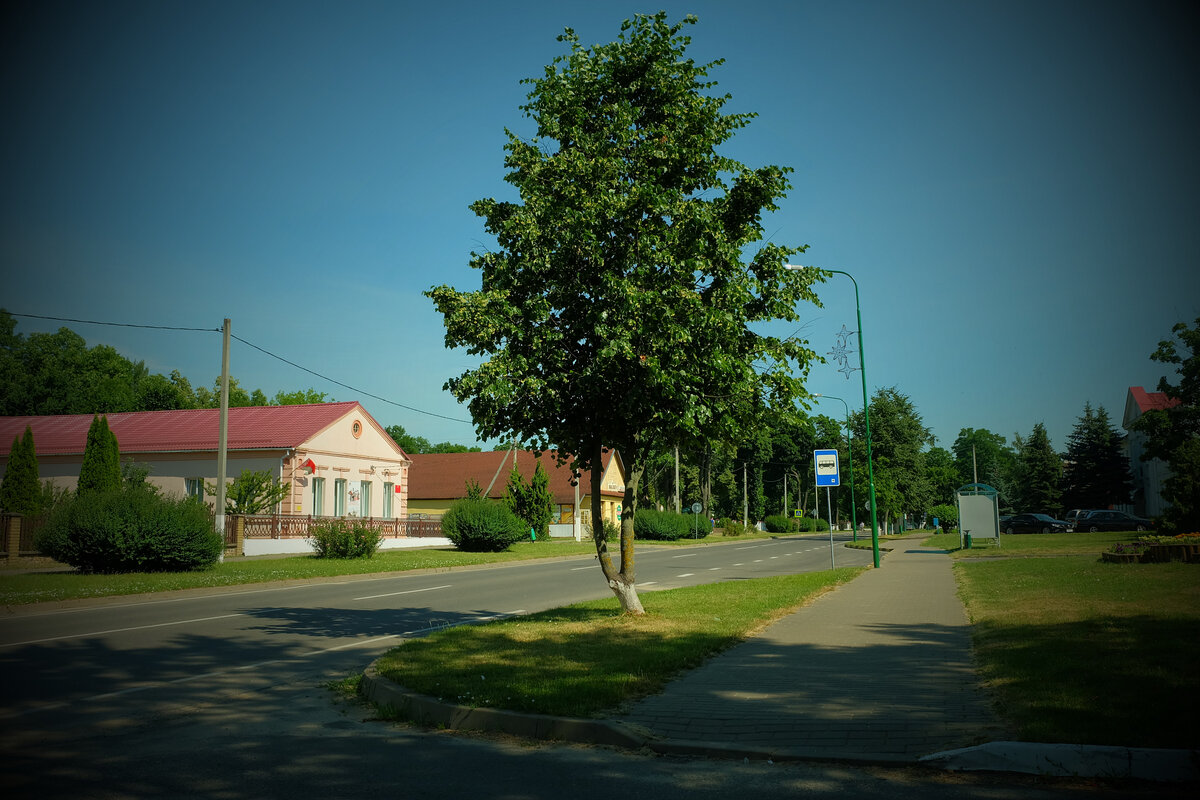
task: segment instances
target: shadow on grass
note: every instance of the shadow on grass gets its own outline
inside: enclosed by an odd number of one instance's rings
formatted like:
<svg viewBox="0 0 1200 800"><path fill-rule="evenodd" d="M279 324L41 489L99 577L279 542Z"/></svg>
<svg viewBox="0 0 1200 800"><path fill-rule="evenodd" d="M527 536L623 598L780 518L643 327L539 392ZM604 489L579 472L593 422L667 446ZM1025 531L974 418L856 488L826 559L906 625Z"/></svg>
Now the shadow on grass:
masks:
<svg viewBox="0 0 1200 800"><path fill-rule="evenodd" d="M1018 726L1023 740L1177 748L1200 748L1200 696L1197 667L1200 662L1200 620L1130 616L1046 625L979 623L975 626L975 639L984 678L993 689L1004 713Z"/></svg>

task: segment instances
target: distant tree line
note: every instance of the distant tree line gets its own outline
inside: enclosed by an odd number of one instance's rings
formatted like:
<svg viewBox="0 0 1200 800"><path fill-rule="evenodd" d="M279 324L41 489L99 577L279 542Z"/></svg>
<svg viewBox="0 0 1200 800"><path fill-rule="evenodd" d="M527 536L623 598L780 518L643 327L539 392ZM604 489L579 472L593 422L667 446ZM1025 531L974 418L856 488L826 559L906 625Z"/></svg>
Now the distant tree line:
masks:
<svg viewBox="0 0 1200 800"><path fill-rule="evenodd" d="M32 333L27 336L16 332L16 319L6 311L0 309L0 416L22 416L107 413L205 408L217 408L220 403L220 377L215 378L211 389L204 386L195 387L175 369L168 376L150 373L142 361L132 362L107 344L88 347L83 337L64 326L54 333ZM248 392L231 376L229 391L230 407L280 405L328 402L334 399L311 388L288 392L280 391L270 398L258 388Z"/></svg>

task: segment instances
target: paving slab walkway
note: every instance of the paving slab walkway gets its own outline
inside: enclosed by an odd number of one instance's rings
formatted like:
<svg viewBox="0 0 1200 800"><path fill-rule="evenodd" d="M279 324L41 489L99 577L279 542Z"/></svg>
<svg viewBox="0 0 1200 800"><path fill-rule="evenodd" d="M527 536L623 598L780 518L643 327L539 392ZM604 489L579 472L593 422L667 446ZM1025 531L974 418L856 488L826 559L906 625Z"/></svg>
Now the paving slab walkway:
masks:
<svg viewBox="0 0 1200 800"><path fill-rule="evenodd" d="M890 541L880 569L873 569L765 629L761 634L717 657L669 685L664 692L638 702L616 720L684 749L771 754L781 757L913 762L927 754L1009 738L1011 734L991 711L972 662L968 620L957 592L948 553L920 546L922 535Z"/></svg>

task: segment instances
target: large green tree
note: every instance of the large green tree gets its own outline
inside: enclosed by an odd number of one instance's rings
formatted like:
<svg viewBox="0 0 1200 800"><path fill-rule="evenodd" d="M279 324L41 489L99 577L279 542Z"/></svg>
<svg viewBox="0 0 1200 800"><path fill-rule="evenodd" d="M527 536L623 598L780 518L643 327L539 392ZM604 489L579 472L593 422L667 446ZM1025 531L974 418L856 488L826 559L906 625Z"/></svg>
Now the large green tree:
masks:
<svg viewBox="0 0 1200 800"><path fill-rule="evenodd" d="M505 179L519 192L519 202L482 199L471 206L497 241L495 249L473 255L471 265L481 271L481 290L464 292L443 285L428 292L445 319L447 345L481 356L481 364L446 383L455 397L468 403L481 439L510 435L575 455L577 467L591 470L592 518L600 519L600 467L606 446L619 449L627 468L619 562L615 564L601 536L595 541L605 580L628 613L643 613L636 591L633 536L637 489L650 454L707 437L715 442L735 441L761 406L789 407L804 394L802 380L814 355L803 341L765 336L754 324L771 319L796 320L799 300L817 301L809 286L818 276L785 270L784 262L803 249L767 244L745 255L763 237L763 217L788 190L787 169L771 166L752 169L717 152L754 115L723 113L729 96L713 94L708 71L718 63L698 64L685 55L690 39L680 32L693 16L672 26L663 13L627 20L617 41L585 48L569 28L559 39L571 48L533 79L524 112L536 126L532 138L508 132Z"/></svg>
<svg viewBox="0 0 1200 800"><path fill-rule="evenodd" d="M98 415L93 418L86 438L77 487L77 495L82 496L93 493L100 494L119 488L122 482L122 476L118 442L108 425L106 417Z"/></svg>
<svg viewBox="0 0 1200 800"><path fill-rule="evenodd" d="M1018 451L1016 471L1016 505L1020 511L1055 515L1062 511L1061 497L1062 463L1061 457L1054 450L1043 423L1038 422L1027 439L1018 438Z"/></svg>
<svg viewBox="0 0 1200 800"><path fill-rule="evenodd" d="M0 484L0 508L7 512L31 515L41 512L42 496L34 440L31 428L27 425L23 436L15 438L10 453L5 473Z"/></svg>
<svg viewBox="0 0 1200 800"><path fill-rule="evenodd" d="M1159 525L1165 533L1194 532L1200 530L1200 361L1196 358L1200 349L1200 317L1190 327L1183 321L1172 327L1173 338L1161 341L1150 359L1161 363L1177 365L1178 384L1172 383L1165 376L1159 381L1158 390L1176 403L1170 408L1149 411L1137 420L1135 428L1147 434L1148 440L1143 459L1159 458L1169 463L1170 475L1163 484L1162 495L1170 504Z"/></svg>
<svg viewBox="0 0 1200 800"><path fill-rule="evenodd" d="M923 420L910 398L893 387L876 390L870 404L871 436L876 502L882 525L886 528L890 517L924 513L932 503L932 492L924 471L922 450L936 441L931 430L924 425ZM851 416L856 439L865 441L865 419L860 411ZM860 481L867 478L865 469L855 474ZM869 491L858 496L869 497Z"/></svg>
<svg viewBox="0 0 1200 800"><path fill-rule="evenodd" d="M1090 403L1085 403L1083 415L1079 418L1068 439L1068 446L1063 462L1062 501L1065 507L1084 508L1106 508L1112 504L1123 504L1129 501L1132 482L1127 459L1122 450L1122 436L1112 425L1107 412L1103 406L1094 411Z"/></svg>

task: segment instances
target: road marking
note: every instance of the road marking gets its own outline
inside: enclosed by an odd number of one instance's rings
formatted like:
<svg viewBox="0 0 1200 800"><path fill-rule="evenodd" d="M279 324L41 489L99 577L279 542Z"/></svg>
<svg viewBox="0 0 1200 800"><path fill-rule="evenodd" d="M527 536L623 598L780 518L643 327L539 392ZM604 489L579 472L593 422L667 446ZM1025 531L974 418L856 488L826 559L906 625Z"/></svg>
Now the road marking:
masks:
<svg viewBox="0 0 1200 800"><path fill-rule="evenodd" d="M684 578L694 576L694 573L686 573L675 576L677 578Z"/></svg>
<svg viewBox="0 0 1200 800"><path fill-rule="evenodd" d="M19 642L0 644L0 648L16 647L72 639L100 636L109 634L157 628L170 626L204 622L242 616L246 615L241 613L223 615L162 623L155 624L66 635Z"/></svg>
<svg viewBox="0 0 1200 800"><path fill-rule="evenodd" d="M709 568L709 571L717 571L721 569L720 567L712 567L714 568Z"/></svg>
<svg viewBox="0 0 1200 800"><path fill-rule="evenodd" d="M744 564L744 562L739 562L732 565L736 567L745 565Z"/></svg>
<svg viewBox="0 0 1200 800"><path fill-rule="evenodd" d="M355 601L374 599L429 591L451 588L451 585L438 586L419 589L408 590L377 595L354 598Z"/></svg>
<svg viewBox="0 0 1200 800"><path fill-rule="evenodd" d="M694 557L698 555L698 553L692 553L688 554L684 554L670 557L674 559L677 558L683 558Z"/></svg>
<svg viewBox="0 0 1200 800"><path fill-rule="evenodd" d="M658 582L656 581L648 581L646 582L642 582L635 585L638 587L644 587L654 585Z"/></svg>
<svg viewBox="0 0 1200 800"><path fill-rule="evenodd" d="M589 566L573 568L569 571L580 571L592 569L595 569L595 565L589 565Z"/></svg>
<svg viewBox="0 0 1200 800"><path fill-rule="evenodd" d="M760 563L765 559L757 559L752 563Z"/></svg>

